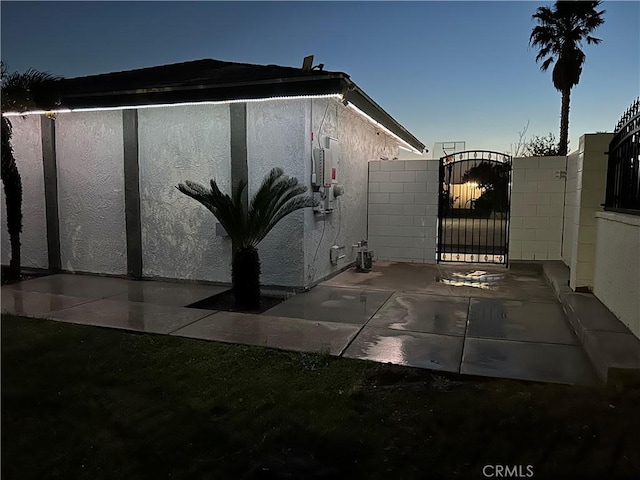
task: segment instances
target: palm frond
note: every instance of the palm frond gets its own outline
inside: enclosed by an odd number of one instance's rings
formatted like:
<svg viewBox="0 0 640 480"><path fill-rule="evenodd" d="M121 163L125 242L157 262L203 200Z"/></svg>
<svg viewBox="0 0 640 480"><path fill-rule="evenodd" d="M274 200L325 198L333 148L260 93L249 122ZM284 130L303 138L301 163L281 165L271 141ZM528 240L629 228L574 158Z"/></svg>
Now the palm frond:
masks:
<svg viewBox="0 0 640 480"><path fill-rule="evenodd" d="M273 168L265 178L245 211L242 201L242 195L247 186L247 181L240 181L232 197L221 192L216 182L211 180L209 189L197 183L189 181L179 184L176 188L183 193L199 202L204 206L216 217L239 248L254 247L263 239L278 222L291 213L299 209L314 206L318 203L311 197L302 195L307 191L307 187L299 184L297 178L285 176L281 168Z"/></svg>
<svg viewBox="0 0 640 480"><path fill-rule="evenodd" d="M317 201L311 197L298 197L292 198L280 207L265 228L265 233L262 237L264 237L278 222L291 213L297 210L309 207L313 207L317 205Z"/></svg>
<svg viewBox="0 0 640 480"><path fill-rule="evenodd" d="M16 111L20 112L35 108L51 108L57 104L57 97L54 86L60 77L52 75L48 73L30 69L22 73L17 72L7 73L6 69L6 65L2 64L0 83L0 87L2 90L2 111Z"/></svg>
<svg viewBox="0 0 640 480"><path fill-rule="evenodd" d="M236 222L232 199L227 195L221 192L214 180L211 180L211 190L195 182L187 181L176 186L179 191L199 202L213 214L223 226L233 241L239 239L240 229L236 227Z"/></svg>
<svg viewBox="0 0 640 480"><path fill-rule="evenodd" d="M600 44L601 39L591 36L592 31L604 23L602 16L605 10L596 11L596 7L600 4L599 0L589 1L557 1L553 8L540 6L532 16L539 23L532 30L529 41L531 46L539 48L535 62L542 62L540 69L544 72L555 62L552 78L554 86L560 90L574 87L579 81L585 56L581 48L583 40L588 44Z"/></svg>
<svg viewBox="0 0 640 480"><path fill-rule="evenodd" d="M266 177L257 193L253 197L249 211L249 228L252 245L257 245L282 218L298 209L317 204L312 197L300 197L307 191L307 187L298 184L298 179L284 175L281 169L275 167Z"/></svg>

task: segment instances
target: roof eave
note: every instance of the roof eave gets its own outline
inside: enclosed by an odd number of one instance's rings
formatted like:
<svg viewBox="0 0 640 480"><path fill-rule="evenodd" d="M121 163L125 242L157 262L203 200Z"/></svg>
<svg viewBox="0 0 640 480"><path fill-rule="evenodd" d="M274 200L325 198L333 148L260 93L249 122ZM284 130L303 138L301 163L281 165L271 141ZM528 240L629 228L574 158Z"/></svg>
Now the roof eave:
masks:
<svg viewBox="0 0 640 480"><path fill-rule="evenodd" d="M302 77L280 78L258 81L223 84L182 85L85 93L65 93L63 88L61 92L61 107L70 109L87 108L104 108L124 106L135 106L159 104L178 104L183 103L245 99L333 94L342 94L344 99L390 131L419 152L425 152L426 146L410 133L365 93L343 73L335 73Z"/></svg>
<svg viewBox="0 0 640 480"><path fill-rule="evenodd" d="M392 132L421 153L425 152L426 146L421 142L400 124L371 98L354 83L347 79L349 85L344 94L345 100L351 103L367 115L390 130Z"/></svg>
<svg viewBox="0 0 640 480"><path fill-rule="evenodd" d="M224 101L240 99L254 99L263 98L341 93L344 88L344 78L340 76L319 76L293 79L277 79L266 81L225 84L213 84L172 86L73 94L62 91L60 101L63 108L75 109L80 108L90 108L162 104L214 101Z"/></svg>

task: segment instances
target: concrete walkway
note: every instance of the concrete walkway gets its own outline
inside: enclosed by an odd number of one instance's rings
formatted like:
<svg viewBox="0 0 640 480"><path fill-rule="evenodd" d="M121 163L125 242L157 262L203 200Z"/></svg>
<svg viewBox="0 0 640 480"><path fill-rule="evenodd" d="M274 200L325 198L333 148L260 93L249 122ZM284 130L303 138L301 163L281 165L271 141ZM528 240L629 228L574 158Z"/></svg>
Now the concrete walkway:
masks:
<svg viewBox="0 0 640 480"><path fill-rule="evenodd" d="M334 355L475 375L572 384L596 384L598 378L590 361L569 323L553 291L539 270L515 266L508 270L501 267L458 265L430 265L375 262L373 272L363 273L348 270L306 292L293 296L261 315L194 309L185 306L226 290L222 287L151 281L139 281L83 275L53 275L2 287L2 312L75 323L301 351L326 351Z"/></svg>

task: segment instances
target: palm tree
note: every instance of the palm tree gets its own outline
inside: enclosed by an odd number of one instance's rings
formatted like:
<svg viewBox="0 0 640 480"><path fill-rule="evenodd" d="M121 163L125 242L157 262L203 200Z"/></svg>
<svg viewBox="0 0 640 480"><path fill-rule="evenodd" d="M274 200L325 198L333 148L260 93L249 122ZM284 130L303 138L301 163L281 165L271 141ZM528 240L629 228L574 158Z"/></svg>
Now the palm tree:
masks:
<svg viewBox="0 0 640 480"><path fill-rule="evenodd" d="M20 173L17 167L11 142L12 130L12 125L7 117L2 116L1 123L1 169L0 174L3 184L6 198L7 224L11 247L11 256L7 279L18 279L20 275L21 256L20 239L20 234L22 230L22 185ZM0 63L0 86L2 90L1 112L23 112L37 107L50 108L55 104L53 91L50 87L57 78L49 74L30 69L23 73L7 73L5 63Z"/></svg>
<svg viewBox="0 0 640 480"><path fill-rule="evenodd" d="M539 69L545 71L555 62L552 74L553 85L562 95L560 134L558 150L558 155L566 155L568 148L569 109L571 89L579 83L580 77L585 59L585 55L581 48L583 39L589 44L599 44L602 40L591 36L592 32L604 23L602 16L606 11L595 11L601 2L597 0L589 1L557 1L554 7L539 7L532 17L538 21L538 25L534 27L530 36L530 45L539 48L536 58L536 62L544 60Z"/></svg>
<svg viewBox="0 0 640 480"><path fill-rule="evenodd" d="M260 300L260 263L257 246L260 242L279 221L296 210L316 205L317 201L311 197L302 195L307 191L307 187L299 184L296 178L285 176L281 168L274 168L265 178L259 189L255 194L246 210L242 200L243 191L247 186L247 181L241 180L232 198L227 194L223 194L214 180L210 181L211 189L190 181L180 184L176 188L183 193L199 202L212 212L225 229L233 242L232 263L232 283L236 306L244 311L258 308Z"/></svg>

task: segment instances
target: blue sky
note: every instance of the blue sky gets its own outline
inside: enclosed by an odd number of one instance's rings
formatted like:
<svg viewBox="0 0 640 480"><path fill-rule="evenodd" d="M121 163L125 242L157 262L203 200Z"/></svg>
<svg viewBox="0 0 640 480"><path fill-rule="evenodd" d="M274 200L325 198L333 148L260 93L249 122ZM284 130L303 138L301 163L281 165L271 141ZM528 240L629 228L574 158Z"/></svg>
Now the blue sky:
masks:
<svg viewBox="0 0 640 480"><path fill-rule="evenodd" d="M345 72L377 102L431 149L433 142L465 140L468 147L507 151L529 120L528 136L553 133L558 137L560 94L552 86L550 72L541 72L535 61L535 52L527 43L535 22L530 18L538 6L553 4L549 1L483 2L163 2L1 2L1 55L11 71L33 68L68 77L123 70L205 58L251 63L301 66L303 56L314 54L316 63L324 63L326 70ZM640 2L603 2L605 24L595 32L604 41L598 46L585 46L586 60L580 84L573 90L570 123L570 150L576 149L581 133L612 130L622 113L640 93Z"/></svg>

